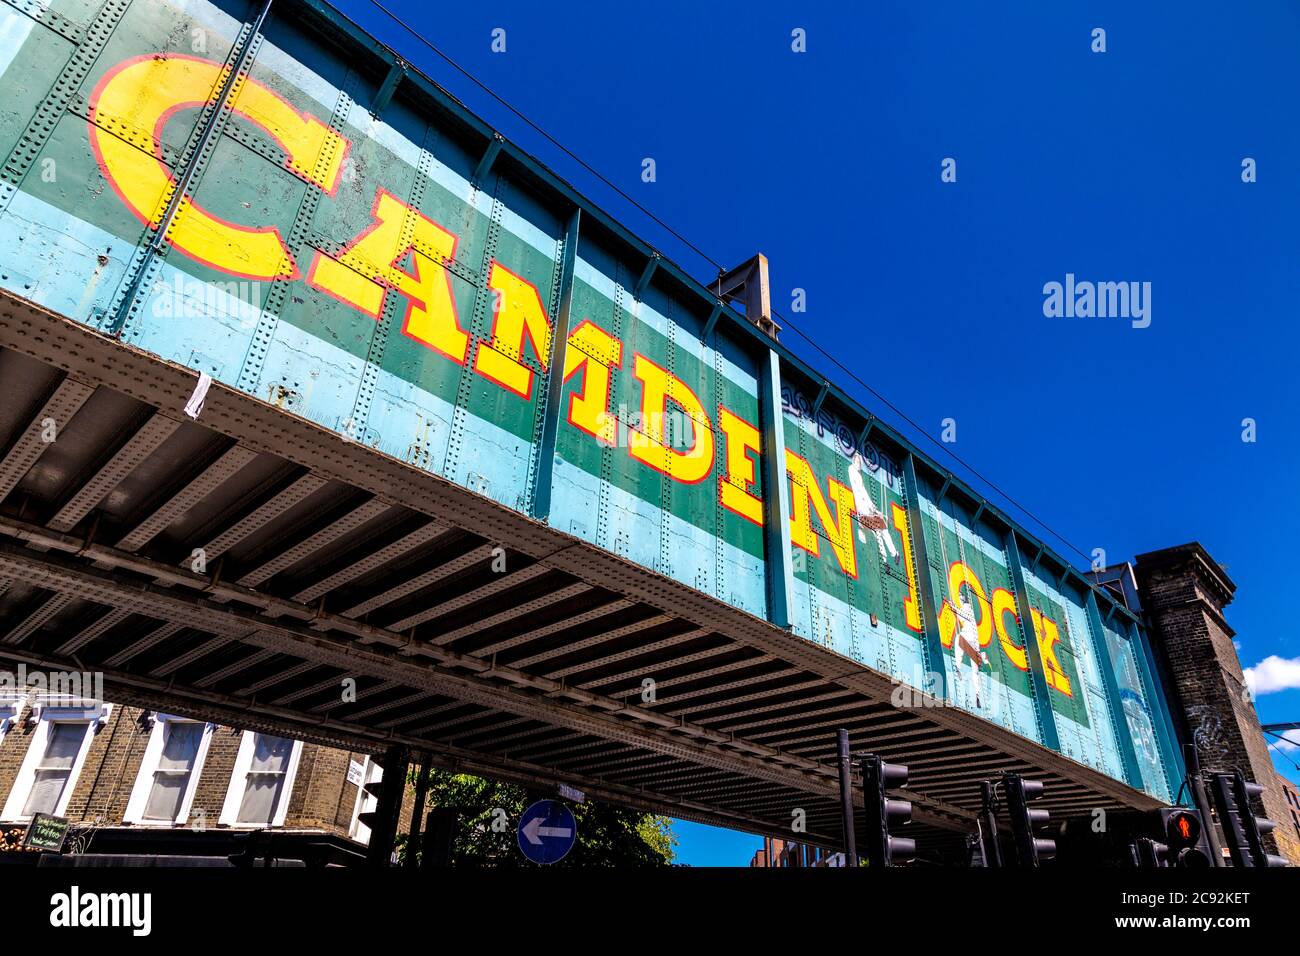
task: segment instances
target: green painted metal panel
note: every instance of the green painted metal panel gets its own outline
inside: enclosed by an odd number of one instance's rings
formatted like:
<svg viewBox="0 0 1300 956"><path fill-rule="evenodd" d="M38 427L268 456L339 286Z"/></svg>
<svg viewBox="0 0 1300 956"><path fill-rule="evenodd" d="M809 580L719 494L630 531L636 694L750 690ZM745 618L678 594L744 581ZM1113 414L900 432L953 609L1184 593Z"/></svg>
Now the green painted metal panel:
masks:
<svg viewBox="0 0 1300 956"><path fill-rule="evenodd" d="M794 624L796 632L920 689L928 689L925 675L931 670L926 658L918 607L909 587L910 536L905 545L903 534L908 528L903 472L899 462L871 443L856 447L858 431L823 410L814 414L814 397L788 386L783 394L795 579ZM877 527L867 527L858 521L859 509L875 512ZM870 504L855 499L854 482L859 482Z"/></svg>

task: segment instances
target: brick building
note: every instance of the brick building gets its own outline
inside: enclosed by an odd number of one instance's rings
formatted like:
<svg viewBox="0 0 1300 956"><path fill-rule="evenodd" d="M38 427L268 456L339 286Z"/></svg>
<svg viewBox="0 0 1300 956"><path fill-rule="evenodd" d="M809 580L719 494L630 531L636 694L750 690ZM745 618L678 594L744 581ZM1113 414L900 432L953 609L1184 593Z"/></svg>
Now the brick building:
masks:
<svg viewBox="0 0 1300 956"><path fill-rule="evenodd" d="M749 863L750 867L798 868L810 867L843 866L842 854L830 852L822 848L772 837L764 837L764 845L755 852Z"/></svg>
<svg viewBox="0 0 1300 956"><path fill-rule="evenodd" d="M1287 808L1287 817L1277 821L1279 829L1286 829L1299 845L1300 843L1300 792L1295 785L1285 778L1279 777L1279 782Z"/></svg>
<svg viewBox="0 0 1300 956"><path fill-rule="evenodd" d="M1195 542L1137 556L1133 568L1141 608L1148 620L1172 692L1171 711L1184 723L1181 732L1185 740L1195 742L1203 771L1240 769L1264 787L1262 797L1264 814L1279 825L1267 842L1294 865L1300 865L1300 828L1290 826L1294 804L1288 802L1284 780L1274 768L1233 640L1235 633L1222 613L1236 592L1236 585L1200 544Z"/></svg>
<svg viewBox="0 0 1300 956"><path fill-rule="evenodd" d="M85 852L131 852L124 848L148 846L202 854L206 845L219 856L232 834L270 830L336 850L332 859L346 859L363 848L369 833L356 817L363 809L359 781L376 779L383 773L364 755L114 704L33 691L6 694L0 701L0 832L23 828L34 812L46 812L93 828ZM403 831L409 827L410 805L404 807ZM168 831L178 835L160 839Z"/></svg>

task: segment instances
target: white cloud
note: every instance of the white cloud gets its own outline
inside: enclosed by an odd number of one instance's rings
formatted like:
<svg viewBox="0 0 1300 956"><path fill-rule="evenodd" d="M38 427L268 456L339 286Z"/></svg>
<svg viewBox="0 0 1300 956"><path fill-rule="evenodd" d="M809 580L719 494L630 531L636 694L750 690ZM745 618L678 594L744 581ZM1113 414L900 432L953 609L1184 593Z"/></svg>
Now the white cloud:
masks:
<svg viewBox="0 0 1300 956"><path fill-rule="evenodd" d="M1258 696L1293 689L1300 689L1300 658L1285 659L1275 655L1270 655L1255 665L1245 669L1244 674L1247 684L1253 695Z"/></svg>
<svg viewBox="0 0 1300 956"><path fill-rule="evenodd" d="M1277 749L1288 752L1300 750L1300 730L1291 730L1283 732L1281 739L1267 734L1265 739Z"/></svg>

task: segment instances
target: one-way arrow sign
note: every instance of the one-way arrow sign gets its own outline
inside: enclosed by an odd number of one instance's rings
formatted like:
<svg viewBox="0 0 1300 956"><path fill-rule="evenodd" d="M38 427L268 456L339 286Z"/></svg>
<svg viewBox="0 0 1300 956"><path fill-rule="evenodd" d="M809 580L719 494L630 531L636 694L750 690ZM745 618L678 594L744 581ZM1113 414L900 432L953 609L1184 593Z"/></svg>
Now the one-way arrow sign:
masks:
<svg viewBox="0 0 1300 956"><path fill-rule="evenodd" d="M566 827L544 826L541 817L534 817L522 829L523 836L533 845L542 845L542 838L570 838L573 834L572 828Z"/></svg>
<svg viewBox="0 0 1300 956"><path fill-rule="evenodd" d="M576 821L572 813L565 805L553 800L541 800L528 807L520 819L517 838L520 849L529 860L542 865L557 863L569 852L576 840Z"/></svg>

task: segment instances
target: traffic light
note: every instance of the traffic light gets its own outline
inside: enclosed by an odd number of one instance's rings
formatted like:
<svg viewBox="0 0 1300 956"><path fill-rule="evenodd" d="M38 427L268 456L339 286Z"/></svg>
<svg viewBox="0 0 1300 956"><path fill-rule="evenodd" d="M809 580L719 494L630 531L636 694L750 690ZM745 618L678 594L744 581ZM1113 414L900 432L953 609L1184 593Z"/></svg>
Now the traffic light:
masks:
<svg viewBox="0 0 1300 956"><path fill-rule="evenodd" d="M1284 858L1268 853L1263 844L1263 836L1273 830L1276 825L1273 821L1254 815L1251 800L1263 792L1263 786L1247 780L1241 771L1213 773L1212 784L1215 804L1233 865L1239 867L1280 867L1289 865Z"/></svg>
<svg viewBox="0 0 1300 956"><path fill-rule="evenodd" d="M1169 845L1147 837L1139 837L1135 842L1136 860L1138 868L1163 868L1169 866Z"/></svg>
<svg viewBox="0 0 1300 956"><path fill-rule="evenodd" d="M1138 837L1133 845L1137 865L1141 868L1207 868L1212 866L1200 816L1197 811L1181 808L1160 808L1145 818L1146 835Z"/></svg>
<svg viewBox="0 0 1300 956"><path fill-rule="evenodd" d="M980 786L982 804L979 819L979 832L977 838L980 844L981 866L988 868L1002 868L1003 861L999 838L997 815L999 805L993 781L981 781Z"/></svg>
<svg viewBox="0 0 1300 956"><path fill-rule="evenodd" d="M1056 842L1052 839L1036 837L1034 829L1049 823L1050 811L1029 809L1028 802L1042 795L1045 785L1040 781L1023 779L1018 774L1006 773L1003 779L1018 865L1024 867L1038 867L1041 861L1054 857L1056 853Z"/></svg>
<svg viewBox="0 0 1300 956"><path fill-rule="evenodd" d="M450 864L455 833L459 821L460 811L455 808L436 807L427 814L420 864L421 868L447 868Z"/></svg>
<svg viewBox="0 0 1300 956"><path fill-rule="evenodd" d="M1162 808L1156 812L1167 853L1167 865L1172 867L1201 869L1211 867L1212 863L1201 817L1199 811L1183 808Z"/></svg>
<svg viewBox="0 0 1300 956"><path fill-rule="evenodd" d="M362 785L363 794L375 798L374 810L358 813L357 820L370 829L370 838L367 846L366 861L369 866L383 867L389 865L397 830L399 812L405 787L409 753L405 747L391 746L384 754L371 757L371 763L378 765L381 770L380 778Z"/></svg>
<svg viewBox="0 0 1300 956"><path fill-rule="evenodd" d="M910 860L915 855L916 845L914 840L890 835L890 825L905 825L911 821L912 805L910 801L893 799L886 796L889 790L905 786L908 779L907 766L887 763L878 756L868 754L862 760L867 830L866 856L871 866L889 867L900 861Z"/></svg>

